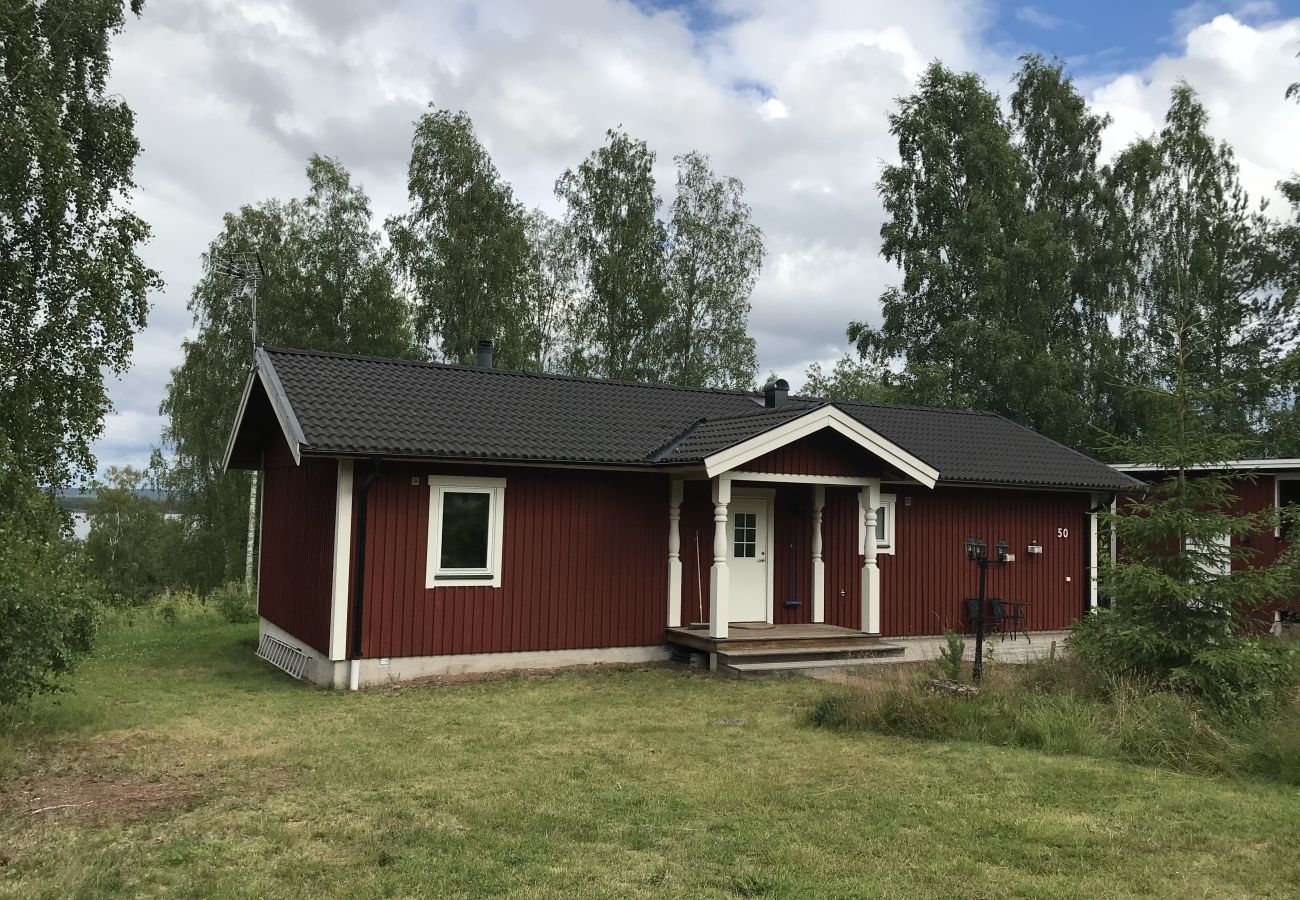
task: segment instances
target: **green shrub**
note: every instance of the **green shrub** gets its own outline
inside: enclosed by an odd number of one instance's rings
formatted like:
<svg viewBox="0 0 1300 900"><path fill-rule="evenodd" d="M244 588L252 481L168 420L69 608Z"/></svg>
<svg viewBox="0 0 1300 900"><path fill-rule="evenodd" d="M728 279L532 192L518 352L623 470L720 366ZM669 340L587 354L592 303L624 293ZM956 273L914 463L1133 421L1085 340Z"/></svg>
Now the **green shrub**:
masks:
<svg viewBox="0 0 1300 900"><path fill-rule="evenodd" d="M958 683L962 678L962 671L965 648L965 638L950 630L945 630L945 646L941 648L937 660L938 665L945 678Z"/></svg>
<svg viewBox="0 0 1300 900"><path fill-rule="evenodd" d="M243 624L255 621L257 617L255 599L252 591L241 581L230 581L211 592L207 600L226 620L234 624Z"/></svg>
<svg viewBox="0 0 1300 900"><path fill-rule="evenodd" d="M97 585L85 575L77 557L60 532L61 517L52 496L40 490L0 455L0 707L25 705L34 695L58 689L58 678L70 671L92 647L98 614Z"/></svg>

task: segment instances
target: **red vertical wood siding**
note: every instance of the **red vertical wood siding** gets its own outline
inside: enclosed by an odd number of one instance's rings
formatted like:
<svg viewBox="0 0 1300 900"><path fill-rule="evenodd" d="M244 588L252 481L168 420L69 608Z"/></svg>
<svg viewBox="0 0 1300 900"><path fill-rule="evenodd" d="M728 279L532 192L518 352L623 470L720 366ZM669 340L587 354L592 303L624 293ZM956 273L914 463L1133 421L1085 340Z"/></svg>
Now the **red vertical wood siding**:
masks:
<svg viewBox="0 0 1300 900"><path fill-rule="evenodd" d="M825 619L828 623L856 629L861 628L861 585L862 557L858 550L858 523L859 513L858 487L827 487L823 517L823 556L825 575Z"/></svg>
<svg viewBox="0 0 1300 900"><path fill-rule="evenodd" d="M853 441L834 431L823 429L749 461L736 468L741 471L762 472L784 474L811 474L858 477L871 477L881 472L881 463Z"/></svg>
<svg viewBox="0 0 1300 900"><path fill-rule="evenodd" d="M999 538L1007 542L1015 562L989 566L987 586L988 595L1031 602L1027 627L1038 630L1067 627L1082 615L1088 586L1085 569L1089 532L1086 516L1090 499L1088 494L942 487L932 490L903 486L892 490L887 486L884 492L896 494L895 553L879 555L882 633L889 635L940 634L945 628L962 629L962 599L977 594L978 570L966 559L963 542L968 535L985 539L991 548ZM1041 554L1028 554L1025 549L1033 540L1044 548ZM1068 537L1060 537L1058 529L1068 529Z"/></svg>
<svg viewBox="0 0 1300 900"><path fill-rule="evenodd" d="M289 450L281 441L266 450L262 504L258 601L259 615L323 653L328 653L337 477L337 461L306 458L297 466Z"/></svg>
<svg viewBox="0 0 1300 900"><path fill-rule="evenodd" d="M370 487L366 541L363 656L386 657L652 645L662 643L666 620L669 481L665 475L515 467L435 467L389 463ZM506 477L501 587L425 587L430 492L426 477L434 473Z"/></svg>

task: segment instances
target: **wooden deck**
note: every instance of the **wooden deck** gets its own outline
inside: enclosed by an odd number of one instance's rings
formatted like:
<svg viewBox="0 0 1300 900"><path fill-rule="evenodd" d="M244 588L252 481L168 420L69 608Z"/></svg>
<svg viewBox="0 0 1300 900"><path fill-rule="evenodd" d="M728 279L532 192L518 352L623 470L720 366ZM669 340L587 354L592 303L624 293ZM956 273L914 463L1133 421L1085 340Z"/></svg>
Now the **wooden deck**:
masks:
<svg viewBox="0 0 1300 900"><path fill-rule="evenodd" d="M666 643L681 650L708 653L711 668L721 673L736 676L791 674L818 674L904 656L904 647L880 641L878 636L838 626L822 624L770 625L763 623L731 624L727 639L710 637L707 626L668 628L665 633Z"/></svg>

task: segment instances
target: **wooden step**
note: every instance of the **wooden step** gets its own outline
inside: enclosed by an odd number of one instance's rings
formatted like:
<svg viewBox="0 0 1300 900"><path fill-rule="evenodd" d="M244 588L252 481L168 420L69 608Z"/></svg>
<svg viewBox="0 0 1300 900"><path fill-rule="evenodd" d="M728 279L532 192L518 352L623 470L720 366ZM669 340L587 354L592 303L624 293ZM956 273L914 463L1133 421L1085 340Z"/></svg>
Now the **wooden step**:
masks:
<svg viewBox="0 0 1300 900"><path fill-rule="evenodd" d="M811 660L747 662L723 663L719 661L718 672L738 678L745 677L810 676L832 674L898 660L902 655L903 648L898 648L900 652L894 656Z"/></svg>

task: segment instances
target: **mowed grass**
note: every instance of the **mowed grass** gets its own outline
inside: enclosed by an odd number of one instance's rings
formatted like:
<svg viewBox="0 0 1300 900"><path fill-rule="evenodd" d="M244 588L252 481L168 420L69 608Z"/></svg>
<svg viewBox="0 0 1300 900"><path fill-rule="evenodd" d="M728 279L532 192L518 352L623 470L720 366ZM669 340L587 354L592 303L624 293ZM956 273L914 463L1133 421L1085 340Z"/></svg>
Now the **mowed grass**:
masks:
<svg viewBox="0 0 1300 900"><path fill-rule="evenodd" d="M829 687L814 681L737 682L670 668L583 670L547 676L347 693L306 688L253 659L254 627L205 624L114 629L72 682L73 693L43 700L29 713L0 720L0 896L9 897L951 897L1293 897L1300 893L1300 791L1274 784L1210 779L1129 765L1003 749L830 732L803 725L806 712Z"/></svg>

